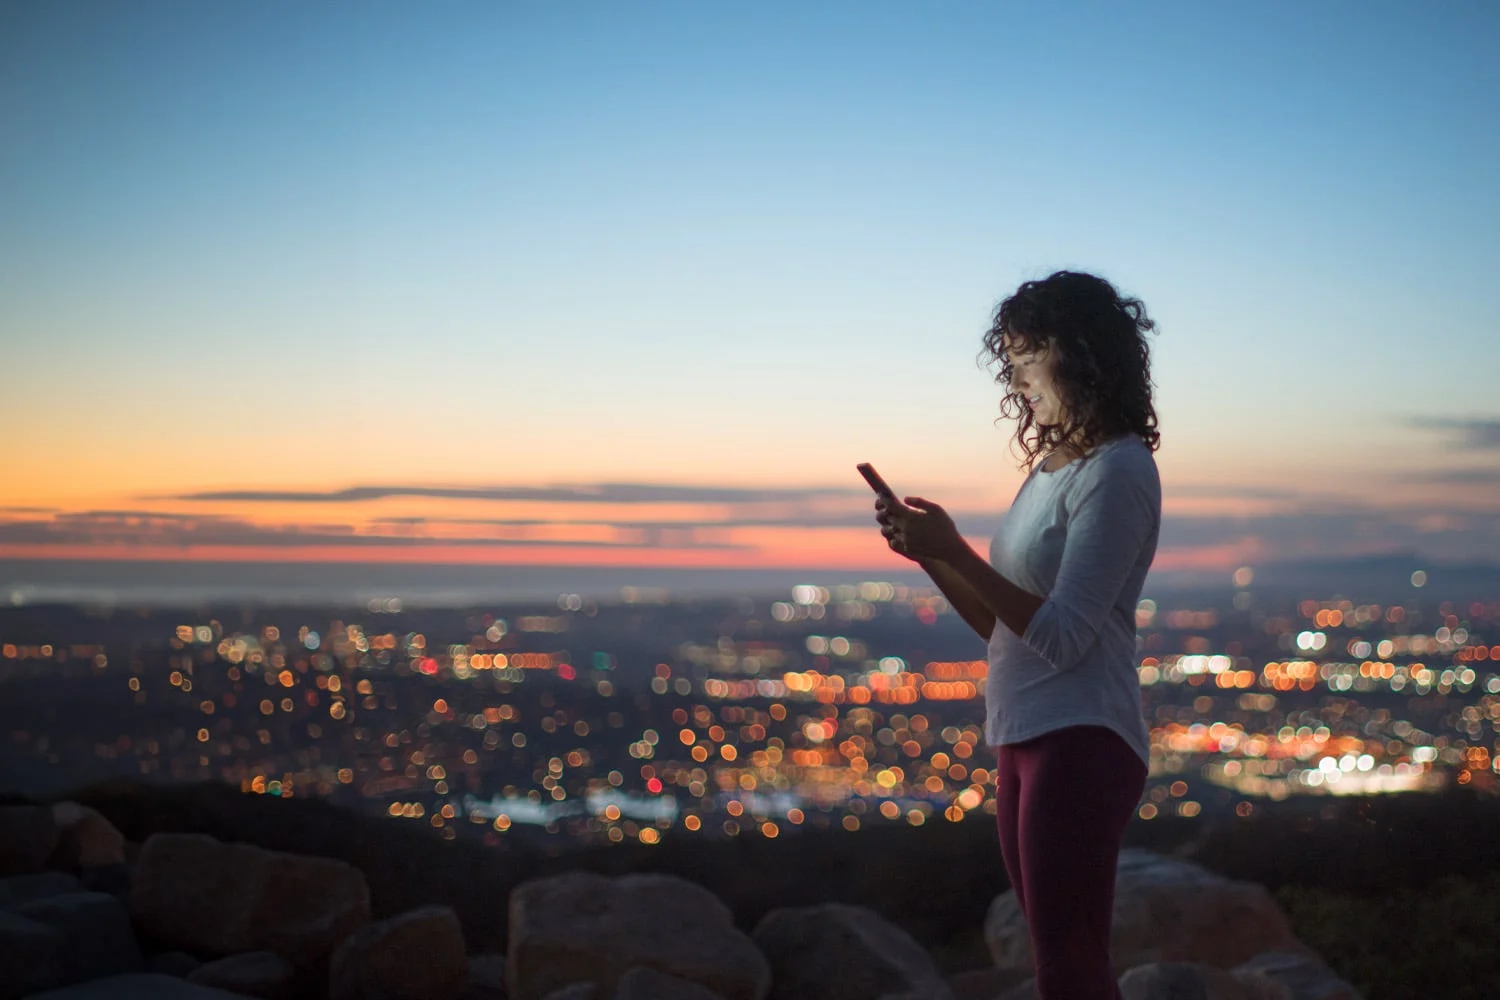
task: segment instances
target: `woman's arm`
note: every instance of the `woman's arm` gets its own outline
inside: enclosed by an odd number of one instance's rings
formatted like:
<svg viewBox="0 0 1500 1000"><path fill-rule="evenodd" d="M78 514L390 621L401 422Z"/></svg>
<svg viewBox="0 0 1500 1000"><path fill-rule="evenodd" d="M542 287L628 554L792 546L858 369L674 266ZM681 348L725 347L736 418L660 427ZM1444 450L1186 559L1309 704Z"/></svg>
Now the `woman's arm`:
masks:
<svg viewBox="0 0 1500 1000"><path fill-rule="evenodd" d="M1046 599L1034 596L1006 580L960 539L945 558L985 604L1014 634L1058 670L1072 669L1095 641L1128 578L1134 573L1145 547L1157 531L1160 519L1160 485L1153 465L1132 469L1101 466L1079 484L1078 493L1070 500L1070 516L1059 569Z"/></svg>
<svg viewBox="0 0 1500 1000"><path fill-rule="evenodd" d="M945 568L969 594L985 615L989 615L992 632L996 619L1018 636L1024 635L1032 618L1046 600L1019 587L1007 579L965 542L958 554L943 564Z"/></svg>
<svg viewBox="0 0 1500 1000"><path fill-rule="evenodd" d="M963 578L950 566L941 560L931 559L921 559L919 564L943 593L948 601L970 627L988 644L996 623L995 616Z"/></svg>
<svg viewBox="0 0 1500 1000"><path fill-rule="evenodd" d="M921 497L907 497L904 504L881 497L876 502L877 519L892 549L921 565L963 618L988 643L999 620L1019 636L1044 601L1006 580L964 540L943 508Z"/></svg>

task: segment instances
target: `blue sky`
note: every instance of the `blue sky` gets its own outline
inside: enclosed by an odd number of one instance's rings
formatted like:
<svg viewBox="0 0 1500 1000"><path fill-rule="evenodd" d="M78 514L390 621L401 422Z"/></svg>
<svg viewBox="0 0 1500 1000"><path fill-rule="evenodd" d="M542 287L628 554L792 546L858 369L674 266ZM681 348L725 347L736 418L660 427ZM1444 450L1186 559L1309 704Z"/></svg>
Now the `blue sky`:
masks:
<svg viewBox="0 0 1500 1000"><path fill-rule="evenodd" d="M0 366L10 373L0 418L21 429L0 502L80 509L142 496L221 488L335 488L373 483L645 482L756 487L842 487L855 461L874 461L898 487L981 513L1004 508L1019 481L990 380L973 363L990 309L1020 282L1065 266L1097 271L1143 299L1160 324L1156 362L1167 498L1225 494L1207 516L1235 510L1243 487L1268 487L1325 510L1379 509L1400 520L1451 514L1432 551L1500 553L1493 517L1500 453L1489 437L1500 418L1493 299L1499 226L1500 9L1491 4L976 4L486 4L325 6L66 3L6 5L0 20Z"/></svg>

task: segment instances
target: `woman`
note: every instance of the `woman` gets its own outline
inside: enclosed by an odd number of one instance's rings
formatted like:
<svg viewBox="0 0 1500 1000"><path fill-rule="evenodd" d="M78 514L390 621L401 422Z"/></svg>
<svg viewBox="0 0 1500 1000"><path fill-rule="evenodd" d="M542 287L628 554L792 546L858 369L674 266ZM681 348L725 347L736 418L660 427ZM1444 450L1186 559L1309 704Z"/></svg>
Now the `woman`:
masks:
<svg viewBox="0 0 1500 1000"><path fill-rule="evenodd" d="M1135 670L1135 611L1158 541L1161 499L1154 453L1159 444L1145 333L1155 328L1139 300L1122 297L1110 283L1091 274L1059 271L1042 280L1026 282L999 306L984 340L984 354L1001 365L995 381L1007 387L1000 413L1020 417L1016 435L1029 471L984 560L967 544L941 506L920 497L876 501L877 520L892 550L919 563L962 616L988 644L985 740L996 749L997 825L1004 864L1028 924L1035 957L1037 990L1044 999L1120 998L1108 949L1117 861L1125 828L1141 799L1148 772L1149 736Z"/></svg>

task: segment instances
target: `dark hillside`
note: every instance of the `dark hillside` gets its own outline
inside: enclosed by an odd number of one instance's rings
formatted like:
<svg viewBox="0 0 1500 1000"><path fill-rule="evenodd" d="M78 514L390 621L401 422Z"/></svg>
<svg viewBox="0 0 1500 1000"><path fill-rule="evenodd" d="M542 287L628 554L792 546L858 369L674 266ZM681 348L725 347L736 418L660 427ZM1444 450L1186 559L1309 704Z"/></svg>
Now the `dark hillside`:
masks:
<svg viewBox="0 0 1500 1000"><path fill-rule="evenodd" d="M429 902L455 907L472 951L505 950L508 893L527 878L577 869L613 874L647 870L681 875L704 885L731 906L738 924L748 929L772 907L838 900L868 906L909 931L949 972L989 964L981 933L987 906L1008 887L990 819L980 814L965 822L867 828L859 832L805 830L773 840L757 837L710 840L673 830L659 846L628 844L571 851L494 850L439 838L428 828L359 815L317 800L281 800L214 785L169 788L116 782L81 790L72 797L99 810L135 843L158 831L198 832L273 849L345 859L367 874L376 917L392 915ZM1467 939L1500 921L1496 892L1480 892L1481 879L1500 887L1500 856L1493 837L1500 828L1500 800L1457 788L1439 795L1414 794L1269 803L1252 818L1210 824L1189 820L1136 821L1128 831L1127 845L1188 855L1222 874L1265 884L1292 916L1298 932L1353 981L1371 983L1369 976L1456 976L1454 961L1469 948L1487 949L1494 937ZM1441 938L1451 961L1437 969L1434 948L1412 949L1413 935ZM1369 998L1401 996L1389 983L1367 991ZM1464 902L1466 912L1440 920L1447 902ZM1419 927L1409 922L1417 912L1427 914Z"/></svg>

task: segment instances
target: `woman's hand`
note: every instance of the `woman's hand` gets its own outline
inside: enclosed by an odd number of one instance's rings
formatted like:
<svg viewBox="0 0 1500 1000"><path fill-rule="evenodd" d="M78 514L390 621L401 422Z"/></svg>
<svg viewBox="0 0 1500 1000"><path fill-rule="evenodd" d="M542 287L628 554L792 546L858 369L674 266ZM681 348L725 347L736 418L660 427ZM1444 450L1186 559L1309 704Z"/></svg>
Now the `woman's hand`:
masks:
<svg viewBox="0 0 1500 1000"><path fill-rule="evenodd" d="M875 501L876 519L892 551L918 562L933 560L948 562L967 546L951 518L942 507L921 497L905 497L904 503L892 503L882 496Z"/></svg>

